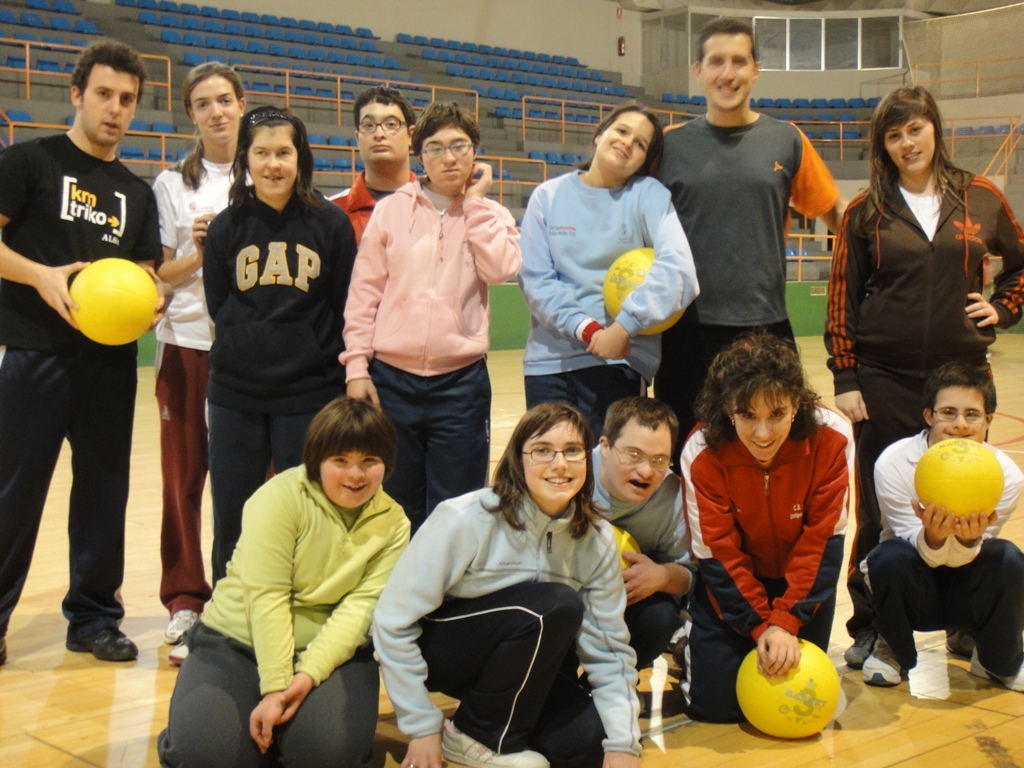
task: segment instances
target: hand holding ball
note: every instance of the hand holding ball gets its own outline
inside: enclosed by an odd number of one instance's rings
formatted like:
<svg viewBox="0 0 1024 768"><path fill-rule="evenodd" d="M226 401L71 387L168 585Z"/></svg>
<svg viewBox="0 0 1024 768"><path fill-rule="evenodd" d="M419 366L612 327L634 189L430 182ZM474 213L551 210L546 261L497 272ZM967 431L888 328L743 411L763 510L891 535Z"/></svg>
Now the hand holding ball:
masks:
<svg viewBox="0 0 1024 768"><path fill-rule="evenodd" d="M612 530L620 556L620 563L623 570L627 569L631 564L621 556L621 553L626 551L640 554L640 548L635 538L628 532L618 527L613 525Z"/></svg>
<svg viewBox="0 0 1024 768"><path fill-rule="evenodd" d="M607 272L603 286L603 296L607 313L614 320L621 311L622 304L632 291L643 282L655 259L654 248L639 248L624 253L615 260ZM683 316L683 311L679 311L660 323L641 332L641 335L653 335L663 332L675 324Z"/></svg>
<svg viewBox="0 0 1024 768"><path fill-rule="evenodd" d="M156 315L159 297L153 278L141 267L130 261L118 258L105 258L94 262L77 274L71 284L70 296L78 306L78 310L71 310L71 315L84 335L95 342L106 345L123 345L135 341L150 328Z"/></svg>
<svg viewBox="0 0 1024 768"><path fill-rule="evenodd" d="M740 666L736 682L737 699L743 714L754 727L768 735L783 738L804 738L820 732L832 719L840 701L840 683L837 671L825 652L810 642L800 640L801 660L784 678L770 678L759 672L757 649L751 650Z"/></svg>
<svg viewBox="0 0 1024 768"><path fill-rule="evenodd" d="M932 445L920 459L915 472L915 486L918 499L923 506L933 504L959 516L966 516L978 511L990 514L994 511L1003 493L1004 477L999 461L988 447L976 441L958 438L951 438Z"/></svg>

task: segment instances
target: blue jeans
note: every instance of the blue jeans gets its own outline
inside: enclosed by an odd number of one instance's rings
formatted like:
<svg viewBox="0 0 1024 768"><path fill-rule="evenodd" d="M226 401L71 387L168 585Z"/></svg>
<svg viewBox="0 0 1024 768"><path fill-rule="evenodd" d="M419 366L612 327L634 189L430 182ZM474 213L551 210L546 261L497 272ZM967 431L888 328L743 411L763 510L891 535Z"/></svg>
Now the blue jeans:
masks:
<svg viewBox="0 0 1024 768"><path fill-rule="evenodd" d="M284 415L242 412L209 403L209 469L213 507L214 536L212 556L213 584L223 577L241 532L243 507L250 497L266 481L272 460L274 471L278 472L301 464L305 432L315 413L290 414Z"/></svg>
<svg viewBox="0 0 1024 768"><path fill-rule="evenodd" d="M625 364L615 364L590 367L562 373L524 376L527 409L548 401L566 403L579 409L590 424L595 440L602 434L605 414L610 404L624 397L646 395L646 386L640 374Z"/></svg>
<svg viewBox="0 0 1024 768"><path fill-rule="evenodd" d="M415 531L439 502L485 487L487 482L489 465L491 388L485 358L466 367L447 374L427 377L416 375L375 360L370 364L370 375L378 393L382 409L393 420L398 436L398 454L395 470L384 484L385 491L401 504Z"/></svg>

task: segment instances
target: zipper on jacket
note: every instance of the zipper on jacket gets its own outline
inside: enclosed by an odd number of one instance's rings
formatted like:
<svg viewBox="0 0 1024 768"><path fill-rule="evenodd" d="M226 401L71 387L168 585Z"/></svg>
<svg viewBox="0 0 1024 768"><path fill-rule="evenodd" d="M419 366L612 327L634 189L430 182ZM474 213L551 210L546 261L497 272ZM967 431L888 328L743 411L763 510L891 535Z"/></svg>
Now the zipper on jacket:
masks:
<svg viewBox="0 0 1024 768"><path fill-rule="evenodd" d="M549 530L546 534L546 551L549 555L552 551L552 534Z"/></svg>
<svg viewBox="0 0 1024 768"><path fill-rule="evenodd" d="M776 520L773 514L770 490L770 475L769 471L765 470L764 475L765 510L768 517L772 535L773 543L773 550L777 555L780 551L778 540ZM777 561L776 566L780 565Z"/></svg>

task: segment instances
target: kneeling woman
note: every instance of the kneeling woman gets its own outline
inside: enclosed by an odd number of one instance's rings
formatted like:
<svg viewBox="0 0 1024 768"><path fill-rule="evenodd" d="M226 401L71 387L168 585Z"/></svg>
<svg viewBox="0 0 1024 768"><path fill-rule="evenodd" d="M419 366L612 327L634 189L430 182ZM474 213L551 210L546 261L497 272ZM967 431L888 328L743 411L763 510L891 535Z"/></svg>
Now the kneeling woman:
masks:
<svg viewBox="0 0 1024 768"><path fill-rule="evenodd" d="M740 338L715 358L695 408L703 427L688 440L681 457L687 511L699 576L690 608L687 678L682 684L692 718L717 722L737 722L743 720L734 691L739 664L756 647L760 671L770 676L784 676L800 660L799 637L827 651L836 600L836 587L841 568L853 453L852 431L839 415L819 405L816 394L807 388L798 354L789 342L762 334Z"/></svg>
<svg viewBox="0 0 1024 768"><path fill-rule="evenodd" d="M410 526L402 510L380 487L393 465L397 446L393 425L376 408L361 401L337 398L315 415L306 433L302 465L280 473L261 487L245 506L241 538L200 623L187 635L190 653L181 669L171 701L168 727L159 737L158 750L162 766L260 766L267 751L287 765L358 767L370 765L378 710L379 676L367 634L376 601L408 539Z"/></svg>
<svg viewBox="0 0 1024 768"><path fill-rule="evenodd" d="M550 765L637 768L640 751L635 661L623 617L625 596L617 551L608 525L601 522L592 504L592 435L586 419L571 406L545 403L528 411L519 422L496 469L493 488L470 493L440 504L424 523L395 569L375 611L373 635L389 697L394 705L400 728L411 740L401 768L440 768L442 756L449 762L472 766L545 768ZM450 721L430 702L429 691L441 691L461 701ZM585 685L576 677L579 663L586 674Z"/></svg>

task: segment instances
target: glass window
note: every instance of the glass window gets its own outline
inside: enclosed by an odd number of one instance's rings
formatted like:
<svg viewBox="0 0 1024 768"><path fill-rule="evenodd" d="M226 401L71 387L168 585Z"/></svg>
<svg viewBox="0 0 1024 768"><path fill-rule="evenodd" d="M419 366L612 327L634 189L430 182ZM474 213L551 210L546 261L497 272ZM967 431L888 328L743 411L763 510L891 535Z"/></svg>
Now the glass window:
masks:
<svg viewBox="0 0 1024 768"><path fill-rule="evenodd" d="M856 70L858 66L858 36L859 20L854 18L825 19L825 68L831 70Z"/></svg>
<svg viewBox="0 0 1024 768"><path fill-rule="evenodd" d="M795 18L790 20L789 35L790 48L789 59L789 70L822 70L822 19L809 19Z"/></svg>
<svg viewBox="0 0 1024 768"><path fill-rule="evenodd" d="M787 19L764 17L754 19L755 33L759 54L763 69L772 70L787 70Z"/></svg>
<svg viewBox="0 0 1024 768"><path fill-rule="evenodd" d="M861 20L862 26L861 59L861 68L865 69L878 68L894 68L900 66L899 34L899 17L866 17Z"/></svg>

